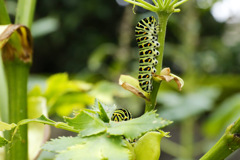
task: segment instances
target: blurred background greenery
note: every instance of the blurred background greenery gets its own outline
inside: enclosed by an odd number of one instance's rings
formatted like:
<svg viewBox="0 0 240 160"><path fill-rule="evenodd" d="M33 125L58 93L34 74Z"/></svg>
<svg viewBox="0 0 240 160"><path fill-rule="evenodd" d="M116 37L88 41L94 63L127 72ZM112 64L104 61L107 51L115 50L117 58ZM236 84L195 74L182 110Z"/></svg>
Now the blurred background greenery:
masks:
<svg viewBox="0 0 240 160"><path fill-rule="evenodd" d="M34 39L34 55L29 84L29 98L39 96L45 98L48 111L50 117L60 120L62 115L71 115L72 110L91 106L95 97L108 104L115 104L119 107L128 108L136 117L142 114L144 109L144 101L136 97L118 86L118 79L121 74L126 74L137 77L138 71L138 51L134 34L134 27L139 20L152 14L141 8L135 7L134 9L137 14L133 14L133 7L120 0L91 0L87 1L71 0L38 0L36 8L36 12L32 32ZM177 91L177 86L173 83L163 83L159 91L157 108L160 116L176 122L164 131L170 131L172 136L169 140L165 139L161 145L162 149L161 159L167 160L178 159L198 159L215 143L222 134L227 126L240 116L240 53L240 4L238 0L190 0L182 8L180 13L171 15L167 28L163 67L170 67L172 72L182 77L185 82L182 92ZM5 0L10 15L14 19L16 4L16 0ZM239 159L240 155L239 151L230 156L229 160ZM63 134L58 130L52 130L52 138Z"/></svg>

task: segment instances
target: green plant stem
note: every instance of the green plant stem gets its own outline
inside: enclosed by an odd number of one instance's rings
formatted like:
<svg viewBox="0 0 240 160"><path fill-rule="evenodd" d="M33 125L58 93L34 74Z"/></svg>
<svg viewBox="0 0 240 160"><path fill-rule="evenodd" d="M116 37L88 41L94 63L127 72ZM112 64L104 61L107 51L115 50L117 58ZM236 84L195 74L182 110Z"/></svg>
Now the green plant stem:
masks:
<svg viewBox="0 0 240 160"><path fill-rule="evenodd" d="M157 71L157 74L161 74L160 73L162 69L162 64L164 48L165 39L167 23L168 19L171 14L172 13L168 13L165 11L164 11L156 13L158 14L159 30L158 37L158 41L160 44L160 46L158 50L160 53L161 54L157 57L158 63L156 67ZM146 103L145 112L146 112L150 111L154 109L156 104L156 99L159 88L161 83L153 81L153 90L150 94L150 101L146 101Z"/></svg>
<svg viewBox="0 0 240 160"><path fill-rule="evenodd" d="M9 103L9 122L12 123L17 123L21 120L27 118L27 84L28 76L30 65L25 64L22 62L18 60L13 60L15 61L6 61L4 62L5 66L5 71L8 83ZM19 137L16 138L16 141L14 141L14 145L10 147L7 155L7 159L12 160L20 159L27 160L28 158L28 147L27 149L28 144L27 125L19 127Z"/></svg>
<svg viewBox="0 0 240 160"><path fill-rule="evenodd" d="M2 58L2 53L0 49L0 89L1 87L0 94L0 106L1 120L8 123L9 119L8 121L8 97L7 84L5 75L4 70ZM4 135L6 136L8 135ZM8 137L4 137L6 138Z"/></svg>
<svg viewBox="0 0 240 160"><path fill-rule="evenodd" d="M181 122L181 131L180 142L182 146L183 146L185 150L181 150L181 153L180 157L182 158L179 159L192 159L193 155L192 156L193 152L194 136L194 132L193 134L194 129L195 119L193 118L188 118L182 121L184 122Z"/></svg>
<svg viewBox="0 0 240 160"><path fill-rule="evenodd" d="M34 14L35 10L36 0L18 0L17 12L16 15L15 24L22 24L26 26L30 29L32 25Z"/></svg>
<svg viewBox="0 0 240 160"><path fill-rule="evenodd" d="M240 148L240 117L235 123L228 126L224 134L216 144L199 160L223 160L233 152Z"/></svg>
<svg viewBox="0 0 240 160"><path fill-rule="evenodd" d="M180 152L187 152L185 148L182 146L172 141L167 139L168 138L163 138L161 142L161 147L162 151L164 151L166 153L175 157L180 157L180 155L181 157Z"/></svg>
<svg viewBox="0 0 240 160"><path fill-rule="evenodd" d="M10 18L7 12L5 5L4 0L0 0L0 25L10 24L11 23Z"/></svg>
<svg viewBox="0 0 240 160"><path fill-rule="evenodd" d="M5 60L4 63L5 68L5 72L7 79L8 85L9 107L9 123L17 123L23 119L27 119L27 88L28 76L30 68L30 63L22 61L19 56L19 53L16 53L14 59ZM28 160L28 136L27 125L19 127L18 136L14 140L13 145L8 147L7 150L6 159L11 160L21 159L22 160ZM19 0L18 2L16 18L15 23L18 24L22 24L30 28L32 24L34 12L35 8L36 0ZM14 37L11 37L10 41L13 47L17 48L16 52L18 52L20 41Z"/></svg>

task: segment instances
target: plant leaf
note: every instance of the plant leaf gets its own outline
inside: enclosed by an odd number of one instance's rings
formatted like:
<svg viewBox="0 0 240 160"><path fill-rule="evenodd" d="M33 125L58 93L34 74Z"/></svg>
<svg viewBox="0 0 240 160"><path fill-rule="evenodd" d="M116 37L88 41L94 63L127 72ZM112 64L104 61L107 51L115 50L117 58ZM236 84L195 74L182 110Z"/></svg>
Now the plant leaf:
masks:
<svg viewBox="0 0 240 160"><path fill-rule="evenodd" d="M30 30L25 26L17 24L11 24L7 25L0 25L0 49L2 49L2 52L3 60L11 60L17 57L19 59L25 63L31 63L32 59L32 38ZM10 37L12 41L9 41Z"/></svg>
<svg viewBox="0 0 240 160"><path fill-rule="evenodd" d="M100 119L104 120L103 121L108 123L110 120L113 113L117 107L115 105L111 106L108 106L96 99L95 98L95 103L93 107L91 108L98 113Z"/></svg>
<svg viewBox="0 0 240 160"><path fill-rule="evenodd" d="M137 138L141 136L143 134L149 131L156 130L157 130L166 126L172 123L172 121L166 120L165 120L162 118L158 117L158 115L153 111L146 113L140 117L127 121L118 122L110 121L110 128L108 128L107 133L109 133L111 135L123 135L128 139L132 140Z"/></svg>
<svg viewBox="0 0 240 160"><path fill-rule="evenodd" d="M70 81L67 73L63 73L59 74L56 74L47 79L47 88L43 96L47 97L47 102L50 109L49 110L49 114L56 113L61 116L68 116L74 109L79 110L85 108L85 107L93 104L94 102L94 98L87 93L85 92L88 90L92 87L92 85L88 83L80 81Z"/></svg>
<svg viewBox="0 0 240 160"><path fill-rule="evenodd" d="M167 118L171 120L178 121L185 119L192 116L195 116L206 111L209 111L214 105L215 99L219 96L220 90L216 88L208 87L203 87L200 89L183 95L175 92L169 92L159 93L158 95L157 102L163 104L163 105L164 106L159 109L158 108L158 112L163 118Z"/></svg>
<svg viewBox="0 0 240 160"><path fill-rule="evenodd" d="M99 112L98 111L99 116L104 122L108 123L110 120L110 119L105 111L105 108L104 108L102 103L100 102L98 102Z"/></svg>
<svg viewBox="0 0 240 160"><path fill-rule="evenodd" d="M80 135L84 137L100 133L106 131L106 126L103 121L102 121L89 113L85 111L82 111L73 118L66 117L64 118L68 125L71 126L76 129L80 131Z"/></svg>
<svg viewBox="0 0 240 160"><path fill-rule="evenodd" d="M139 84L138 80L130 76L126 75L121 75L119 79L119 85L120 85L125 89L131 92L137 96L149 101L149 94L141 89L139 85Z"/></svg>
<svg viewBox="0 0 240 160"><path fill-rule="evenodd" d="M171 73L171 72L170 68L165 68L161 70L160 75L153 74L155 75L153 77L155 81L160 81L165 80L163 81L169 82L173 80L175 81L175 82L178 86L179 91L181 91L182 87L184 86L184 82L183 79L176 75Z"/></svg>
<svg viewBox="0 0 240 160"><path fill-rule="evenodd" d="M43 145L42 149L47 151L54 152L58 153L64 150L67 150L68 148L68 147L76 145L82 143L86 143L86 140L88 140L83 138L77 137L60 137L56 139L51 139L51 141L49 141L45 144Z"/></svg>
<svg viewBox="0 0 240 160"><path fill-rule="evenodd" d="M160 156L160 144L162 137L167 137L168 135L168 133L162 131L158 132L154 131L155 132L148 132L137 141L134 145L134 150L136 155L136 159L139 160L145 160L149 159L150 160L158 160Z"/></svg>
<svg viewBox="0 0 240 160"><path fill-rule="evenodd" d="M9 141L2 137L0 137L0 147L2 147L9 143Z"/></svg>
<svg viewBox="0 0 240 160"><path fill-rule="evenodd" d="M16 127L18 125L14 124L16 123L8 124L4 122L0 121L0 131L10 130Z"/></svg>
<svg viewBox="0 0 240 160"><path fill-rule="evenodd" d="M209 117L205 122L203 125L203 130L205 134L211 138L213 138L224 132L226 127L238 119L240 114L240 94L238 93L224 100L218 107Z"/></svg>
<svg viewBox="0 0 240 160"><path fill-rule="evenodd" d="M77 144L75 143L71 146L67 147L67 149L62 151L56 156L56 160L77 160L81 159L92 160L104 160L102 159L109 160L132 160L132 155L125 142L120 136L109 136L105 134L100 135L82 138L80 137L76 137L83 140L78 140L81 142Z"/></svg>

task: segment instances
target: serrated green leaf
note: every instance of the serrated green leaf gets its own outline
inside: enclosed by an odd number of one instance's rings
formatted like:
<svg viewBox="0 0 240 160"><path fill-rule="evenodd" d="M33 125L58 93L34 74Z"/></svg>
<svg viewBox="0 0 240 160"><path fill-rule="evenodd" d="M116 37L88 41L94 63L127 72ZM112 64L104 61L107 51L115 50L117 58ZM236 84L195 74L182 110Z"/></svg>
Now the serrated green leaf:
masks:
<svg viewBox="0 0 240 160"><path fill-rule="evenodd" d="M81 143L73 145L65 150L61 151L56 157L56 160L81 160L79 159L86 160L132 160L132 154L130 150L127 147L124 140L119 136L109 136L105 134L100 135L88 137L84 138L78 137L80 139L84 139Z"/></svg>
<svg viewBox="0 0 240 160"><path fill-rule="evenodd" d="M94 111L97 111L100 117L100 114L107 114L108 119L110 120L113 113L116 109L117 108L116 105L111 106L105 105L105 104L101 102L96 99L95 98L95 103L93 107L92 107ZM104 112L100 110L104 110L105 113L101 113L99 112Z"/></svg>
<svg viewBox="0 0 240 160"><path fill-rule="evenodd" d="M9 141L2 137L0 137L0 147L2 147L9 143Z"/></svg>
<svg viewBox="0 0 240 160"><path fill-rule="evenodd" d="M42 149L47 151L59 153L60 152L68 149L68 147L83 143L85 143L87 139L82 138L78 137L60 137L56 139L53 139L45 144L43 145Z"/></svg>
<svg viewBox="0 0 240 160"><path fill-rule="evenodd" d="M153 111L146 113L140 117L128 121L124 121L118 122L110 121L110 126L107 131L110 135L123 135L128 139L132 140L139 137L143 134L149 131L156 130L157 130L166 126L172 123L172 121L166 120L165 120L162 118L158 117L158 115Z"/></svg>
<svg viewBox="0 0 240 160"><path fill-rule="evenodd" d="M10 130L16 127L17 125L13 123L12 124L8 124L4 122L0 121L0 131Z"/></svg>
<svg viewBox="0 0 240 160"><path fill-rule="evenodd" d="M66 117L64 118L68 125L73 127L73 128L78 130L80 131L80 135L84 137L84 136L88 136L100 133L105 131L106 130L106 126L103 121L102 121L89 113L85 111L81 111L80 113L73 118Z"/></svg>
<svg viewBox="0 0 240 160"><path fill-rule="evenodd" d="M100 113L98 113L100 118L105 122L107 123L111 120L110 119L105 111L105 110L101 102L98 102L99 112Z"/></svg>

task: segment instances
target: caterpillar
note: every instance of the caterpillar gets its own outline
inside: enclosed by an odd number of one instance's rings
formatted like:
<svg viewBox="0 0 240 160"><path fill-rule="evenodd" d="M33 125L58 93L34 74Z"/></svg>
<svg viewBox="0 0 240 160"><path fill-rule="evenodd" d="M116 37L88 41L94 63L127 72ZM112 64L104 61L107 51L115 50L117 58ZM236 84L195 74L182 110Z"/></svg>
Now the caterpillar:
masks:
<svg viewBox="0 0 240 160"><path fill-rule="evenodd" d="M132 119L132 114L126 109L116 109L112 115L111 120L114 121L118 122L122 121L126 121Z"/></svg>
<svg viewBox="0 0 240 160"><path fill-rule="evenodd" d="M159 51L155 50L160 46L160 43L156 40L158 40L157 36L158 36L159 29L158 24L156 20L153 16L150 16L139 21L135 28L136 40L138 44L139 52L139 72L138 77L139 85L144 91L148 92L148 93L152 91L152 74L157 72L156 71L155 66L158 62L155 57L159 55Z"/></svg>

